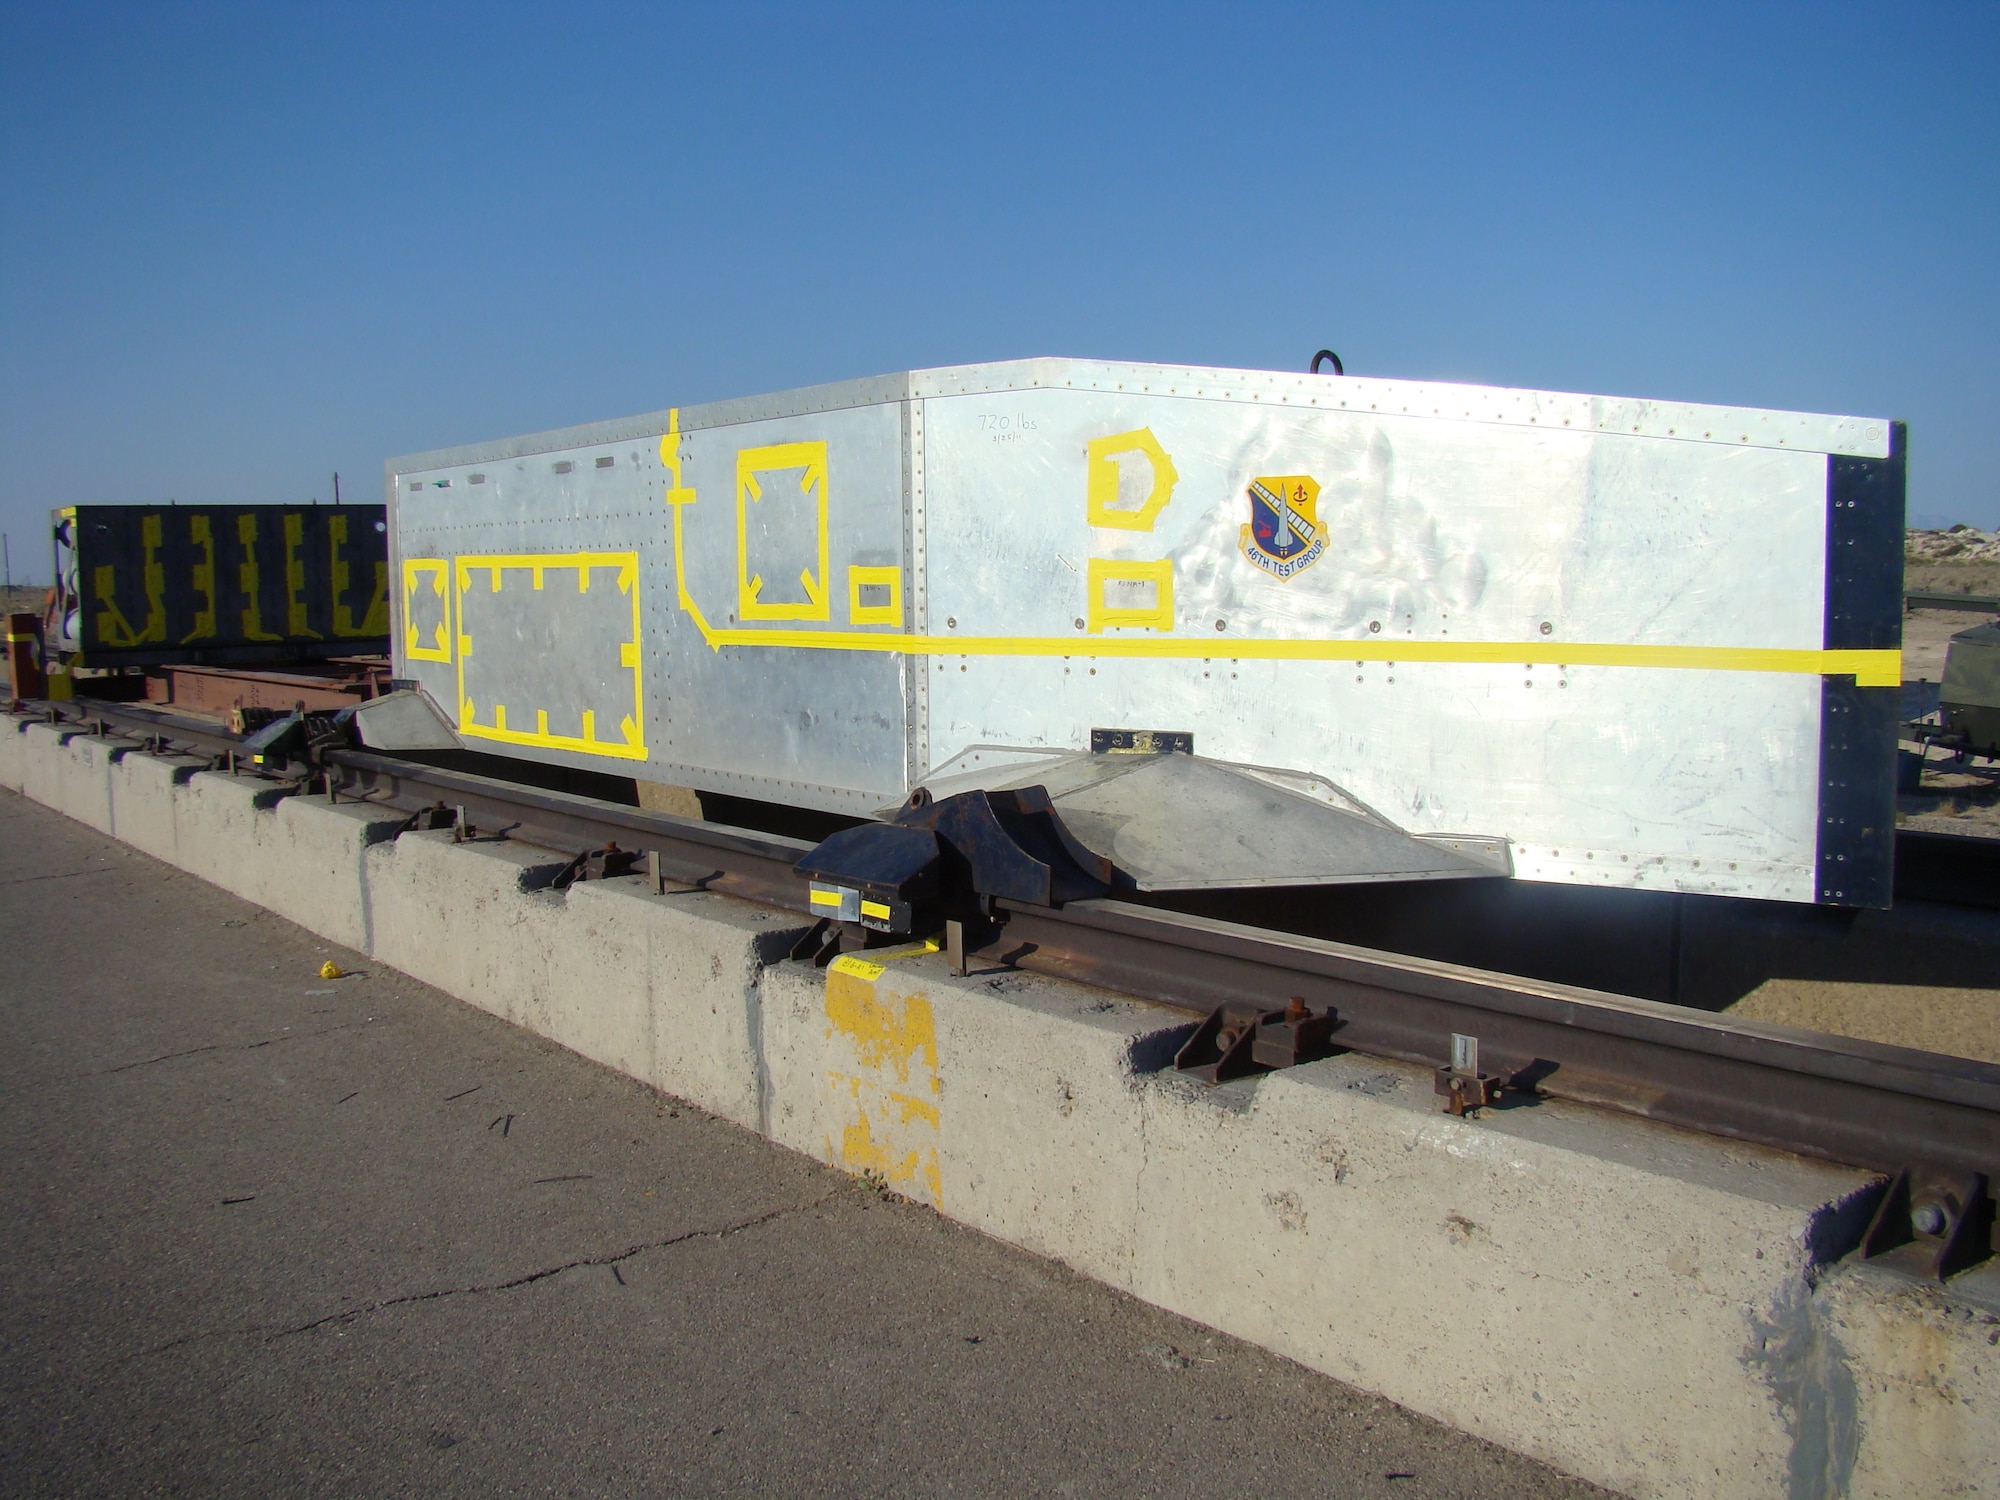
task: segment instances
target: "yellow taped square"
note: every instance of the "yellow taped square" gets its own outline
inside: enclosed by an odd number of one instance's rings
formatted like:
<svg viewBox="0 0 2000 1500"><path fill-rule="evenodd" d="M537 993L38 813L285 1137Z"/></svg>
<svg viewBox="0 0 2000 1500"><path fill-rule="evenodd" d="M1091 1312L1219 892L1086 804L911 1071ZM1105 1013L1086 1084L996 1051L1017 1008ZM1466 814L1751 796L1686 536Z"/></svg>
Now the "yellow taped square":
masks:
<svg viewBox="0 0 2000 1500"><path fill-rule="evenodd" d="M1086 614L1089 633L1098 633L1108 627L1136 627L1170 631L1174 624L1172 559L1121 561L1093 558L1088 561ZM1154 593L1150 605L1113 605L1106 601L1107 586L1113 583L1151 584Z"/></svg>
<svg viewBox="0 0 2000 1500"><path fill-rule="evenodd" d="M848 604L850 622L857 625L902 625L901 570L894 566L867 566L851 565L848 569ZM863 604L862 591L866 588L887 588L886 604Z"/></svg>

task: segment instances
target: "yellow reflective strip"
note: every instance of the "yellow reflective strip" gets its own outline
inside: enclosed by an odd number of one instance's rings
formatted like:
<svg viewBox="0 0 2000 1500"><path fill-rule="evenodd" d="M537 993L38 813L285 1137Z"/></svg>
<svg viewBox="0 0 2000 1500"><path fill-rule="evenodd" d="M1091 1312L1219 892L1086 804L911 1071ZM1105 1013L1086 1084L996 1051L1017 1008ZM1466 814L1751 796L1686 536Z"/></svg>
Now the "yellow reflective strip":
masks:
<svg viewBox="0 0 2000 1500"><path fill-rule="evenodd" d="M863 916L887 920L891 915L890 907L881 903L863 900L860 905L860 909Z"/></svg>
<svg viewBox="0 0 2000 1500"><path fill-rule="evenodd" d="M826 892L814 890L809 893L809 904L831 906L837 908L842 904L843 897L837 892Z"/></svg>

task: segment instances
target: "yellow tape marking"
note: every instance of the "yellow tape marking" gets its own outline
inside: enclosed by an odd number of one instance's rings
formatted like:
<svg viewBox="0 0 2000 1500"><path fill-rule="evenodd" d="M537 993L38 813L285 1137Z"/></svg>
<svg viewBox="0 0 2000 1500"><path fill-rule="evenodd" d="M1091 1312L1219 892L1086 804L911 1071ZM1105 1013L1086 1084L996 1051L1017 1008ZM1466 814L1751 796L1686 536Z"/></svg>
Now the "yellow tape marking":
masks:
<svg viewBox="0 0 2000 1500"><path fill-rule="evenodd" d="M437 558L405 558L402 562L403 617L405 624L405 652L410 659L448 663L452 661L450 622L451 610L447 583L449 568L448 560ZM427 583L436 596L440 613L434 640L426 645L420 638L414 616L413 603L421 586Z"/></svg>
<svg viewBox="0 0 2000 1500"><path fill-rule="evenodd" d="M164 598L164 567L158 558L163 541L163 523L159 515L148 515L141 518L142 583L147 603L146 625L135 629L123 614L116 600L116 577L113 565L99 565L93 572L93 591L98 608L96 632L100 645L122 648L151 643L164 643L166 636L166 612Z"/></svg>
<svg viewBox="0 0 2000 1500"><path fill-rule="evenodd" d="M874 1173L887 1185L937 1205L942 1191L938 1144L941 1086L935 1020L931 1003L920 995L880 996L875 983L886 971L886 962L938 950L936 941L928 941L872 951L873 960L845 954L829 965L825 997L830 1057L829 1100L840 1118L837 1137L826 1138L826 1158L854 1173Z"/></svg>
<svg viewBox="0 0 2000 1500"><path fill-rule="evenodd" d="M1092 440L1086 444L1087 463L1086 492L1088 520L1092 526L1139 531L1152 531L1160 511L1167 505L1179 476L1168 456L1148 427ZM1154 483L1146 501L1137 509L1129 510L1118 507L1120 470L1115 456L1130 453L1143 453L1151 463Z"/></svg>
<svg viewBox="0 0 2000 1500"><path fill-rule="evenodd" d="M268 642L282 640L281 635L263 630L261 616L261 573L256 554L258 518L254 512L245 512L238 516L238 539L243 558L239 565L239 588L246 598L246 607L241 611L242 633L246 640Z"/></svg>
<svg viewBox="0 0 2000 1500"><path fill-rule="evenodd" d="M344 555L349 534L348 517L336 514L328 519L328 532L332 588L332 610L331 627L335 637L350 638L388 635L387 584L388 572L386 560L372 563L373 585L368 605L360 625L354 624L353 609L344 600L351 586L351 568ZM441 579L439 593L443 593Z"/></svg>
<svg viewBox="0 0 2000 1500"><path fill-rule="evenodd" d="M869 566L851 565L848 569L848 605L850 622L857 625L902 625L901 569L893 566ZM887 587L887 603L879 605L864 605L861 601L862 590L868 587Z"/></svg>
<svg viewBox="0 0 2000 1500"><path fill-rule="evenodd" d="M204 560L191 568L191 586L203 595L204 607L195 614L191 630L182 638L181 645L212 638L216 635L215 573L213 528L210 516L196 513L189 519L189 536L191 544L202 549Z"/></svg>
<svg viewBox="0 0 2000 1500"><path fill-rule="evenodd" d="M845 974L871 981L880 977L886 970L886 963L900 958L918 956L939 951L939 942L935 939L925 939L889 948L865 950L871 957L865 958L855 954L846 954L835 958L828 966L830 972ZM831 901L837 905L839 900L835 896ZM814 899L820 899L815 892ZM886 915L886 907L881 914Z"/></svg>
<svg viewBox="0 0 2000 1500"><path fill-rule="evenodd" d="M639 560L637 552L579 552L563 554L521 554L455 557L452 562L458 631L457 696L462 708L459 732L473 737L628 759L645 760L649 754L643 742L643 657L638 576ZM579 573L578 593L588 591L590 572L604 568L614 572L619 591L630 600L631 637L619 645L619 667L632 673L632 712L620 718L616 741L599 737L593 710L583 710L579 735L548 733L545 712L538 710L536 730L508 729L504 705L495 704L492 725L478 724L464 688L464 663L474 644L465 630L464 596L471 590L474 573L489 573L491 593L500 593L505 573L526 571L533 583L547 572L574 569Z"/></svg>
<svg viewBox="0 0 2000 1500"><path fill-rule="evenodd" d="M1172 560L1126 561L1090 558L1087 564L1087 621L1089 633L1098 634L1108 627L1136 627L1170 631L1174 626ZM1155 591L1152 605L1115 606L1105 602L1106 587L1113 582L1150 583Z"/></svg>
<svg viewBox="0 0 2000 1500"><path fill-rule="evenodd" d="M293 639L320 640L320 635L309 628L308 611L309 603L304 594L306 582L304 559L301 554L303 543L303 515L288 512L283 518L283 530L286 548L285 552L288 630Z"/></svg>
<svg viewBox="0 0 2000 1500"><path fill-rule="evenodd" d="M711 627L687 587L682 509L697 502L697 491L683 484L677 408L660 443L660 459L673 478L664 500L674 513L673 539L677 601L712 650L733 646L924 655L1034 657L1128 658L1186 660L1398 661L1457 664L1563 665L1854 676L1859 687L1899 686L1902 672L1901 651L1562 643L1547 641L1456 642L1367 639L1285 640L1098 635L1086 641L1071 637L939 636L910 632Z"/></svg>
<svg viewBox="0 0 2000 1500"><path fill-rule="evenodd" d="M826 585L829 571L827 445L823 440L782 444L739 450L736 469L738 552L738 612L742 619L787 620L826 620L830 618L830 596ZM809 569L800 571L800 583L807 599L796 603L764 603L759 598L764 579L749 573L747 538L748 503L763 498L757 474L793 469L803 469L798 485L802 494L815 494L817 576Z"/></svg>

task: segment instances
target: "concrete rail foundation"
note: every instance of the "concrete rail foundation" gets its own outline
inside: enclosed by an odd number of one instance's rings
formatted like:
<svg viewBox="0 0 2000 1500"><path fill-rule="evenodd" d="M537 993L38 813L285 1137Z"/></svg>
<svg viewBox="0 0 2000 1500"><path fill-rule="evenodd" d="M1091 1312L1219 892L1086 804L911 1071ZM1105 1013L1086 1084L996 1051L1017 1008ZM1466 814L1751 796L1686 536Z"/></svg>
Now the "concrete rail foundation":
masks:
<svg viewBox="0 0 2000 1500"><path fill-rule="evenodd" d="M1979 1285L1920 1286L1860 1264L1828 1262L1878 1190L1871 1175L1552 1101L1460 1121L1438 1113L1423 1071L1351 1055L1206 1091L1162 1070L1188 1023L1178 1013L1067 983L1002 970L958 979L923 945L843 959L823 972L784 957L804 920L697 890L654 894L636 877L548 888L561 858L506 842L458 843L361 804L334 804L66 728L0 718L0 784L588 1057L989 1233L1396 1402L1635 1497L2000 1496L2000 1308Z"/></svg>

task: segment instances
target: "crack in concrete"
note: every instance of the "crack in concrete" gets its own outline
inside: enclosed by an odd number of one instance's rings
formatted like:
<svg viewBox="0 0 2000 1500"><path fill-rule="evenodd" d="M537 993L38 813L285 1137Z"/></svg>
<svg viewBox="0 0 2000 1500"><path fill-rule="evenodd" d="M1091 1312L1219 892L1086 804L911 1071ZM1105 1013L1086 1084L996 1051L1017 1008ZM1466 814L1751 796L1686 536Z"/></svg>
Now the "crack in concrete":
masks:
<svg viewBox="0 0 2000 1500"><path fill-rule="evenodd" d="M224 1044L208 1044L203 1046L170 1053L105 1069L96 1074L86 1074L81 1076L106 1076L179 1058L215 1051L222 1050Z"/></svg>
<svg viewBox="0 0 2000 1500"><path fill-rule="evenodd" d="M153 1357L193 1343L230 1336L226 1330L206 1330L176 1337L158 1345L121 1356L106 1363L102 1368L107 1371L118 1369L136 1361Z"/></svg>
<svg viewBox="0 0 2000 1500"><path fill-rule="evenodd" d="M373 1312L403 1305L514 1290L578 1269L617 1265L642 1254L706 1238L721 1239L754 1229L788 1216L810 1211L832 1200L835 1194L829 1193L804 1204L782 1207L718 1228L694 1229L656 1241L645 1242L614 1252L584 1257L534 1271L500 1282L439 1289L378 1300L265 1335L265 1342L274 1342L336 1323L346 1323Z"/></svg>
<svg viewBox="0 0 2000 1500"><path fill-rule="evenodd" d="M209 1044L123 1064L81 1076L106 1076L180 1058L223 1050L256 1050L283 1042L321 1037L352 1029L361 1029L376 1023L372 1020L362 1022L341 1024L316 1030L285 1034L253 1042L232 1044Z"/></svg>

